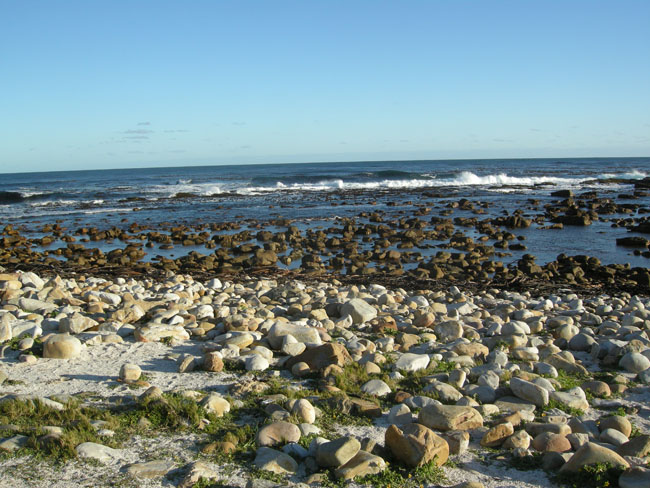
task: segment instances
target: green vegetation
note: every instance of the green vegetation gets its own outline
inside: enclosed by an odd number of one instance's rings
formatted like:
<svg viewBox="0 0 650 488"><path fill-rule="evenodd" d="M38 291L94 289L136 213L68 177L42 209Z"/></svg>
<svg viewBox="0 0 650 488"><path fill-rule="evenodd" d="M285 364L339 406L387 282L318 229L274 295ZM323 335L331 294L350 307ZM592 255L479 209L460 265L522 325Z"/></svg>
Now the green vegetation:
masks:
<svg viewBox="0 0 650 488"><path fill-rule="evenodd" d="M597 463L599 464L584 466L578 473L560 473L555 480L563 486L574 488L583 488L587 487L594 488L609 488L618 486L618 479L624 470L623 466L616 466L606 463Z"/></svg>
<svg viewBox="0 0 650 488"><path fill-rule="evenodd" d="M542 469L542 459L543 455L540 453L533 453L532 455L522 456L511 456L509 463L510 466L518 470L523 471Z"/></svg>
<svg viewBox="0 0 650 488"><path fill-rule="evenodd" d="M84 442L96 442L113 447L119 447L119 441L115 439L100 439L90 421L95 420L106 421L106 428L112 428L116 426L114 419L109 413L95 408L81 407L75 401L68 402L63 410L58 410L37 400L8 400L0 403L0 425L12 424L18 427L15 435L24 435L29 437L26 447L20 449L13 453L4 453L0 454L4 457L29 453L35 456L46 457L58 462L62 462L76 457L75 447ZM63 430L62 435L48 435L42 426L60 426Z"/></svg>
<svg viewBox="0 0 650 488"><path fill-rule="evenodd" d="M561 392L573 388L581 386L585 382L590 380L591 378L585 375L573 374L560 369L557 369L558 377L554 379L559 383Z"/></svg>
<svg viewBox="0 0 650 488"><path fill-rule="evenodd" d="M446 476L443 469L437 466L434 460L428 463L413 469L391 464L381 473L370 475L355 479L356 483L366 486L389 488L416 488L433 484L439 484L446 481Z"/></svg>
<svg viewBox="0 0 650 488"><path fill-rule="evenodd" d="M544 412L548 411L552 409L559 409L572 416L577 417L584 415L585 412L579 409L571 407L554 399L550 399L548 404L540 409Z"/></svg>

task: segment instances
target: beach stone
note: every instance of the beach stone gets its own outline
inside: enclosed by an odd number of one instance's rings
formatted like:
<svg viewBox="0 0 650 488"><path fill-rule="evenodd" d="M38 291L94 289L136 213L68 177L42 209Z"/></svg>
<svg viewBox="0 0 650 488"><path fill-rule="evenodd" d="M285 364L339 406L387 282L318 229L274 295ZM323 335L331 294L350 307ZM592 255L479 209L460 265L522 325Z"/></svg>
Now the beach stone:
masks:
<svg viewBox="0 0 650 488"><path fill-rule="evenodd" d="M106 464L112 464L122 459L122 451L99 444L91 442L86 442L78 445L75 450L79 458L86 458L93 459Z"/></svg>
<svg viewBox="0 0 650 488"><path fill-rule="evenodd" d="M97 326L98 322L91 318L76 312L71 316L62 318L59 323L59 332L66 333L77 334Z"/></svg>
<svg viewBox="0 0 650 488"><path fill-rule="evenodd" d="M506 440L508 438L514 434L514 429L513 425L509 422L505 422L497 425L488 430L484 435L480 443L484 447L496 447L502 445Z"/></svg>
<svg viewBox="0 0 650 488"><path fill-rule="evenodd" d="M137 364L126 363L121 366L119 373L119 380L126 382L132 382L136 381L140 379L142 373L141 369Z"/></svg>
<svg viewBox="0 0 650 488"><path fill-rule="evenodd" d="M281 444L299 441L301 435L300 430L295 424L283 421L277 421L263 427L258 431L257 438L257 442L258 446L273 446Z"/></svg>
<svg viewBox="0 0 650 488"><path fill-rule="evenodd" d="M534 437L531 444L534 449L540 452L566 452L571 450L572 448L570 441L564 435L548 432L544 432Z"/></svg>
<svg viewBox="0 0 650 488"><path fill-rule="evenodd" d="M453 341L462 337L463 333L463 328L461 323L454 320L449 320L451 321L446 321L434 326L434 332L440 342L444 343L448 343Z"/></svg>
<svg viewBox="0 0 650 488"><path fill-rule="evenodd" d="M519 398L530 402L539 407L542 407L548 404L549 400L549 391L542 387L531 382L515 377L510 380L510 388L515 395Z"/></svg>
<svg viewBox="0 0 650 488"><path fill-rule="evenodd" d="M525 424L525 430L534 437L535 437L543 433L550 433L564 435L569 435L572 431L571 427L565 423L555 423L550 421L548 422L530 422Z"/></svg>
<svg viewBox="0 0 650 488"><path fill-rule="evenodd" d="M0 343L8 341L12 339L13 335L12 326L11 326L9 321L0 321Z"/></svg>
<svg viewBox="0 0 650 488"><path fill-rule="evenodd" d="M464 454L462 453L466 452L469 446L470 436L467 431L449 431L441 433L441 436L447 441L449 448L450 454L455 455Z"/></svg>
<svg viewBox="0 0 650 488"><path fill-rule="evenodd" d="M338 467L342 466L352 459L359 451L361 447L360 442L356 439L352 437L340 437L342 438L320 444L317 449L316 456L316 460L319 466L324 467Z"/></svg>
<svg viewBox="0 0 650 488"><path fill-rule="evenodd" d="M441 402L448 403L456 402L462 398L464 394L462 394L452 386L446 383L435 381L428 385L422 390L425 392L432 392Z"/></svg>
<svg viewBox="0 0 650 488"><path fill-rule="evenodd" d="M298 469L298 463L290 456L280 451L267 447L259 447L256 452L256 456L253 464L259 469L279 474L295 473Z"/></svg>
<svg viewBox="0 0 650 488"><path fill-rule="evenodd" d="M453 351L460 356L469 356L474 359L487 357L490 351L487 346L477 342L472 342L468 343L462 343L458 344L453 347Z"/></svg>
<svg viewBox="0 0 650 488"><path fill-rule="evenodd" d="M479 412L472 407L464 406L438 405L433 404L425 407L420 410L418 417L418 422L432 429L441 431L456 430L468 430L483 427L483 419Z"/></svg>
<svg viewBox="0 0 650 488"><path fill-rule="evenodd" d="M55 304L35 299L25 298L24 297L19 299L18 304L21 309L28 312L36 312L41 314L46 315L56 310L59 307Z"/></svg>
<svg viewBox="0 0 650 488"><path fill-rule="evenodd" d="M626 437L630 437L632 430L632 425L630 421L625 417L618 415L614 415L607 417L601 418L598 423L598 428L602 431L609 429L614 429L622 433Z"/></svg>
<svg viewBox="0 0 650 488"><path fill-rule="evenodd" d="M340 309L341 316L350 315L352 318L354 324L362 324L370 321L377 317L377 309L364 300L363 299L355 298L343 304Z"/></svg>
<svg viewBox="0 0 650 488"><path fill-rule="evenodd" d="M201 405L206 411L206 412L215 414L218 417L222 417L226 413L230 411L231 406L228 400L215 393L211 393L201 401Z"/></svg>
<svg viewBox="0 0 650 488"><path fill-rule="evenodd" d="M17 435L9 438L0 439L0 450L8 452L12 452L27 446L30 437L23 435Z"/></svg>
<svg viewBox="0 0 650 488"><path fill-rule="evenodd" d="M126 467L126 472L133 477L150 479L164 476L175 467L175 463L165 460L156 460L147 462L132 464Z"/></svg>
<svg viewBox="0 0 650 488"><path fill-rule="evenodd" d="M576 451L585 444L589 442L589 435L585 433L571 433L566 436L570 442L573 450Z"/></svg>
<svg viewBox="0 0 650 488"><path fill-rule="evenodd" d="M380 397L385 396L391 393L391 388L383 381L378 379L370 380L361 386L361 391L367 394Z"/></svg>
<svg viewBox="0 0 650 488"><path fill-rule="evenodd" d="M216 352L207 352L204 356L204 358L202 366L205 371L214 372L219 372L223 371L224 364L222 357L220 353L215 351Z"/></svg>
<svg viewBox="0 0 650 488"><path fill-rule="evenodd" d="M528 449L532 440L531 436L524 430L519 430L505 440L501 446L506 449Z"/></svg>
<svg viewBox="0 0 650 488"><path fill-rule="evenodd" d="M297 363L303 362L309 365L310 370L320 370L331 365L342 367L352 362L352 358L343 345L338 343L329 343L308 350L287 360L285 364L289 370Z"/></svg>
<svg viewBox="0 0 650 488"><path fill-rule="evenodd" d="M578 472L583 466L602 463L608 463L617 466L629 467L629 463L615 452L609 449L590 442L580 448L559 471L562 472Z"/></svg>
<svg viewBox="0 0 650 488"><path fill-rule="evenodd" d="M417 327L424 328L430 328L435 322L436 318L434 313L428 312L420 315L414 320L413 325Z"/></svg>
<svg viewBox="0 0 650 488"><path fill-rule="evenodd" d="M430 358L429 355L425 354L403 353L396 362L394 366L396 370L413 372L427 368L430 362Z"/></svg>
<svg viewBox="0 0 650 488"><path fill-rule="evenodd" d="M557 391L553 391L549 393L550 398L570 407L586 412L589 408L589 403L586 398L586 395L580 387L575 387L565 392Z"/></svg>
<svg viewBox="0 0 650 488"><path fill-rule="evenodd" d="M621 431L613 428L607 428L600 433L599 440L602 442L607 443L613 445L617 447L629 441L628 437L624 435Z"/></svg>
<svg viewBox="0 0 650 488"><path fill-rule="evenodd" d="M616 451L619 455L624 456L643 458L650 455L650 435L642 435L632 439L618 447Z"/></svg>
<svg viewBox="0 0 650 488"><path fill-rule="evenodd" d="M637 466L623 472L620 476L618 482L619 488L646 488L650 487L650 469L638 466Z"/></svg>
<svg viewBox="0 0 650 488"><path fill-rule="evenodd" d="M585 392L588 392L597 397L606 398L611 396L611 390L610 386L606 383L602 381L589 381L582 384L581 387Z"/></svg>
<svg viewBox="0 0 650 488"><path fill-rule="evenodd" d="M69 359L78 357L80 355L82 346L80 341L75 337L65 334L55 334L48 337L44 344L43 353L43 358Z"/></svg>
<svg viewBox="0 0 650 488"><path fill-rule="evenodd" d="M191 488L195 485L202 479L206 481L214 480L219 476L217 472L211 469L208 465L201 461L196 461L191 463L188 471L179 485L178 488Z"/></svg>
<svg viewBox="0 0 650 488"><path fill-rule="evenodd" d="M521 399L516 397L510 396L505 396L497 399L494 403L499 409L499 411L504 412L534 412L536 407L533 403Z"/></svg>
<svg viewBox="0 0 650 488"><path fill-rule="evenodd" d="M257 354L253 354L245 358L244 363L245 367L247 371L264 371L270 367L269 361L265 358Z"/></svg>
<svg viewBox="0 0 650 488"><path fill-rule="evenodd" d="M43 331L39 324L35 322L23 320L18 320L10 324L12 329L12 338L18 338L28 336L34 338L39 337L43 334Z"/></svg>
<svg viewBox="0 0 650 488"><path fill-rule="evenodd" d="M650 359L642 354L635 352L629 352L621 358L619 362L619 366L623 368L627 371L631 373L640 373L650 368Z"/></svg>
<svg viewBox="0 0 650 488"><path fill-rule="evenodd" d="M181 342L191 339L189 334L182 325L173 325L157 323L150 323L140 328L136 328L134 331L134 336L137 342L159 342L165 338L171 338L177 341Z"/></svg>
<svg viewBox="0 0 650 488"><path fill-rule="evenodd" d="M311 403L306 399L300 399L295 402L292 408L292 414L296 415L299 420L304 423L313 424L316 418L316 413L315 409Z"/></svg>
<svg viewBox="0 0 650 488"><path fill-rule="evenodd" d="M304 362L299 362L294 364L291 368L291 372L294 376L299 377L309 374L311 370L308 364Z"/></svg>
<svg viewBox="0 0 650 488"><path fill-rule="evenodd" d="M388 414L388 421L393 424L399 424L397 425L412 423L413 420L411 411L407 405L403 404L399 404L392 406Z"/></svg>
<svg viewBox="0 0 650 488"><path fill-rule="evenodd" d="M372 454L361 449L355 456L342 466L334 470L334 472L336 479L350 480L355 478L373 474L377 474L385 470L387 466L386 463L382 457Z"/></svg>
<svg viewBox="0 0 650 488"><path fill-rule="evenodd" d="M430 429L421 424L413 423L399 427L392 425L385 431L385 444L399 461L410 467L415 467L429 462L434 459L437 466L444 464L447 460L449 455L449 446L446 440L439 436Z"/></svg>

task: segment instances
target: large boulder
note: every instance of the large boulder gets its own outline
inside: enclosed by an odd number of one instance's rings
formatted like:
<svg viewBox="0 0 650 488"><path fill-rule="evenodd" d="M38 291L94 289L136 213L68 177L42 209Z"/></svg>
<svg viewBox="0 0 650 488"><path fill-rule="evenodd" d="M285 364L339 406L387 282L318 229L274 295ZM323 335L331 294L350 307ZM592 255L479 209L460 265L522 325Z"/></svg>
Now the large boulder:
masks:
<svg viewBox="0 0 650 488"><path fill-rule="evenodd" d="M66 334L55 334L48 337L44 344L43 355L44 358L66 359L77 358L80 354L82 345L78 338Z"/></svg>
<svg viewBox="0 0 650 488"><path fill-rule="evenodd" d="M446 440L436 434L430 429L423 425L415 423L400 426L392 425L386 430L385 437L385 444L399 461L410 467L415 467L425 464L434 459L437 466L444 464L447 460L449 455L449 446Z"/></svg>

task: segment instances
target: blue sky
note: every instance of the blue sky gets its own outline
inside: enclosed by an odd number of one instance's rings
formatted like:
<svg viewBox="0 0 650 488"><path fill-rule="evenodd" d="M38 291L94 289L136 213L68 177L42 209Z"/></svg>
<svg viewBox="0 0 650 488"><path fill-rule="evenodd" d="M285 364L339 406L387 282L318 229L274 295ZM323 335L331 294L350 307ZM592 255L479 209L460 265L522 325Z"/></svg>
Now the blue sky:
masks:
<svg viewBox="0 0 650 488"><path fill-rule="evenodd" d="M206 164L405 159L604 156L650 156L650 5L649 1L486 1L252 1L0 0L0 172Z"/></svg>

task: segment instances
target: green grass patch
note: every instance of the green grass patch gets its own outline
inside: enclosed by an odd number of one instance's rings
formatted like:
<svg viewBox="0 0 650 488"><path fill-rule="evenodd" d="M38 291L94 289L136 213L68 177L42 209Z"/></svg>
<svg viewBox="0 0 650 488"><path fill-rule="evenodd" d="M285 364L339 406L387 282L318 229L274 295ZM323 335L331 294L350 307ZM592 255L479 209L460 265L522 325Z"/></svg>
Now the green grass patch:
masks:
<svg viewBox="0 0 650 488"><path fill-rule="evenodd" d="M621 466L615 466L608 463L597 463L599 464L585 466L576 473L561 473L556 476L556 481L563 486L573 488L610 488L618 486L618 479L625 469Z"/></svg>
<svg viewBox="0 0 650 488"><path fill-rule="evenodd" d="M358 478L353 481L363 486L370 486L376 488L418 488L422 486L436 485L445 482L447 478L442 468L437 466L434 460L415 468L408 468L395 464L390 464L383 472Z"/></svg>
<svg viewBox="0 0 650 488"><path fill-rule="evenodd" d="M571 407L554 399L550 399L548 404L541 408L541 411L544 412L548 411L552 409L558 409L572 416L577 417L584 415L585 412L579 409Z"/></svg>

